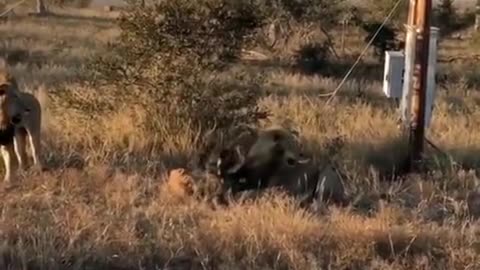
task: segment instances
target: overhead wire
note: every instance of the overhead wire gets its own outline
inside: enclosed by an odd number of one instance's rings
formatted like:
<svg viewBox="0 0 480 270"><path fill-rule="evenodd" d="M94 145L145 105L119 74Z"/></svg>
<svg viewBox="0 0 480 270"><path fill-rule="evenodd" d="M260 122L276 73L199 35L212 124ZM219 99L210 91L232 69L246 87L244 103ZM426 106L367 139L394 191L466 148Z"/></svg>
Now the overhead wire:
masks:
<svg viewBox="0 0 480 270"><path fill-rule="evenodd" d="M334 91L333 91L329 93L322 94L319 96L327 97L325 96L330 96L326 102L327 106L333 99L348 79L355 69L361 60L373 43L377 36L394 14L400 5L404 0L398 0L392 8L391 10L385 18L382 23L378 28L363 50L354 63L350 68Z"/></svg>
<svg viewBox="0 0 480 270"><path fill-rule="evenodd" d="M0 13L0 17L2 17L6 15L15 8L24 3L27 0L22 0L18 2L13 5L6 10L4 12Z"/></svg>

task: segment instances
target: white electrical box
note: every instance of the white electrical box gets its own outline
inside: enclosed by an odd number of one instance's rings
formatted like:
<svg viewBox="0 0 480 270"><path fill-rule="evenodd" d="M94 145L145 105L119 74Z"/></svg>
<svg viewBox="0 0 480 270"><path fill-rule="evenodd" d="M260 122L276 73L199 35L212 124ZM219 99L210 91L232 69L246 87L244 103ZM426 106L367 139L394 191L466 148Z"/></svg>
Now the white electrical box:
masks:
<svg viewBox="0 0 480 270"><path fill-rule="evenodd" d="M384 92L387 97L392 98L401 98L403 93L404 76L406 76L404 66L405 68L405 60L403 52L390 52L386 51L385 67ZM426 129L430 125L435 97L435 91L436 85L435 81L436 63L436 39L432 38L430 42L431 50L429 56L429 61L427 75L427 79L425 111L425 125ZM438 32L433 29L432 29L435 35ZM405 107L405 104L401 105Z"/></svg>
<svg viewBox="0 0 480 270"><path fill-rule="evenodd" d="M383 90L385 95L389 98L401 98L402 94L403 82L404 64L404 56L403 52L397 51L385 51L385 62L384 73Z"/></svg>

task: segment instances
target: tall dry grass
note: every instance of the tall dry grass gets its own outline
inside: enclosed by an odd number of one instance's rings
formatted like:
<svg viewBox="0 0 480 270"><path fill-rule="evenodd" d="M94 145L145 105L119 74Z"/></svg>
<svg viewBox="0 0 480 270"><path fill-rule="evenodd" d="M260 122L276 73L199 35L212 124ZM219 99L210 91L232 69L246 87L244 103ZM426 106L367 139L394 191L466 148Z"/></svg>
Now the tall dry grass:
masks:
<svg viewBox="0 0 480 270"><path fill-rule="evenodd" d="M0 52L5 57L12 57L11 68L25 90L41 95L44 108L44 156L51 171L40 174L26 173L13 190L3 190L0 205L0 268L7 269L478 269L480 265L480 226L469 215L465 201L467 195L479 182L474 170L462 169L454 161L476 168L479 161L480 134L478 130L480 86L465 73L471 67L469 63L441 65L440 71L448 79L438 87L437 106L428 136L451 156L451 160L440 156L432 161L433 174L412 176L405 183L381 181L381 174L395 165L405 150L405 139L397 128L395 107L381 95L382 68L365 62L330 106L316 94L330 91L336 87L343 72L329 76L295 74L280 65L256 65L248 63L234 67L229 71L266 76L265 88L270 94L260 104L272 113L272 122L292 124L298 128L312 152L319 158L324 158L331 139L341 137L344 144L332 158L346 174L345 184L352 204L346 208L318 206L310 210L301 209L290 199L280 194L271 194L254 201L214 210L205 203L189 200L180 202L161 189L168 169L184 164L193 151L190 139L196 134L173 134L166 129L151 135L140 128L145 121L160 121L169 115L148 115L143 108L129 103L116 104L113 114L102 88L89 87L85 62L89 58L106 52L105 45L119 34L114 24L97 11L95 17L86 11L79 13L69 11L68 15L49 18L20 18L0 25ZM467 41L446 41L441 43L443 57L451 52L449 46L466 53L473 53ZM361 37L351 35L347 44L349 54L358 53Z"/></svg>

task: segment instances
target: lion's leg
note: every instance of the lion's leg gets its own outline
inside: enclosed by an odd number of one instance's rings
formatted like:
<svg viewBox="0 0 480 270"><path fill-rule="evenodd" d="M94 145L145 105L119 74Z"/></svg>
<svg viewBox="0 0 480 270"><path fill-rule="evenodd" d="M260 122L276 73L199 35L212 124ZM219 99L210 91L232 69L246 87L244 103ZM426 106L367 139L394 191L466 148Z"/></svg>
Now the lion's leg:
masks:
<svg viewBox="0 0 480 270"><path fill-rule="evenodd" d="M29 141L33 158L35 168L42 170L44 169L42 161L40 157L41 153L41 146L40 133L39 131L35 131L29 130Z"/></svg>
<svg viewBox="0 0 480 270"><path fill-rule="evenodd" d="M18 161L20 169L24 170L25 169L27 168L27 163L26 142L26 138L27 134L25 130L21 129L19 129L14 138L14 141L15 151Z"/></svg>
<svg viewBox="0 0 480 270"><path fill-rule="evenodd" d="M16 178L15 177L14 162L15 152L14 148L12 144L5 146L1 146L1 153L4 161L5 167L6 168L5 173L4 182L7 183L11 183L12 179Z"/></svg>

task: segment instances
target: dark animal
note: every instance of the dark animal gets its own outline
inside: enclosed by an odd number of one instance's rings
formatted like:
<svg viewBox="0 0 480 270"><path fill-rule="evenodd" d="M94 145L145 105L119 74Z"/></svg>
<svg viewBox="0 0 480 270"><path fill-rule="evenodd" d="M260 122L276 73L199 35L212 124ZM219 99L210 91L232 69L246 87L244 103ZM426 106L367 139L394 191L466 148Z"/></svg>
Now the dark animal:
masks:
<svg viewBox="0 0 480 270"><path fill-rule="evenodd" d="M233 170L230 170L225 177L226 182L234 193L252 189L264 189L271 186L270 179L276 171L284 167L292 167L299 163L304 163L302 151L297 139L297 135L286 129L280 128L270 128L256 132L256 139L253 145L249 149L246 155L235 158L242 163ZM236 151L237 156L242 153Z"/></svg>
<svg viewBox="0 0 480 270"><path fill-rule="evenodd" d="M246 155L239 150L238 146L230 145L230 147L217 149L216 154L210 155L206 167L223 179L224 191L230 191L234 195L253 190L264 190L268 188L279 188L298 198L301 204L305 205L310 203L317 198L339 202L343 202L343 186L338 177L330 175L326 178L320 167L313 161L305 157L295 133L283 128L272 128L263 130L250 132L254 137L254 142L247 148Z"/></svg>

